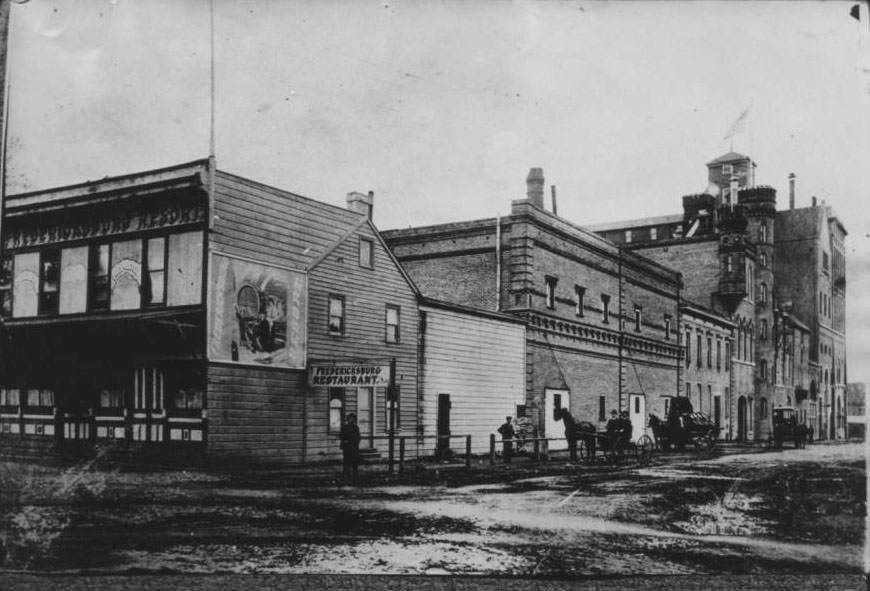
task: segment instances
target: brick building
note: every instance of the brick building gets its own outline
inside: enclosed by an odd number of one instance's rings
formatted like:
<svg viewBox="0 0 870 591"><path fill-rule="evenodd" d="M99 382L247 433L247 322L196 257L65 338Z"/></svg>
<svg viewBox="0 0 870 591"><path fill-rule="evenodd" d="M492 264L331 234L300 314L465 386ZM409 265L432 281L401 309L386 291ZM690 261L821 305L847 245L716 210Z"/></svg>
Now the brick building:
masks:
<svg viewBox="0 0 870 591"><path fill-rule="evenodd" d="M543 197L544 178L541 169L532 169L527 179L527 198L513 202L510 216L390 231L382 233L395 255L425 296L514 315L526 321L526 412L542 434L562 437L562 425L553 419L556 408L567 408L577 419L604 424L611 409L629 410L636 438L647 428L647 412L663 413L666 397L677 392L681 352L677 335L681 282L680 274L602 238L544 209Z"/></svg>
<svg viewBox="0 0 870 591"><path fill-rule="evenodd" d="M845 412L842 399L845 385L845 229L830 207L812 201L812 206L795 209L794 176L790 177L790 209L777 211L775 188L755 184L756 164L747 156L731 152L708 163L707 187L703 193L683 196L683 214L612 223L589 227L603 237L684 274L684 298L705 306L735 323L730 391L737 404L733 410L735 439L765 439L770 433L770 408L783 405L794 406L821 438L843 437L845 427Z"/></svg>

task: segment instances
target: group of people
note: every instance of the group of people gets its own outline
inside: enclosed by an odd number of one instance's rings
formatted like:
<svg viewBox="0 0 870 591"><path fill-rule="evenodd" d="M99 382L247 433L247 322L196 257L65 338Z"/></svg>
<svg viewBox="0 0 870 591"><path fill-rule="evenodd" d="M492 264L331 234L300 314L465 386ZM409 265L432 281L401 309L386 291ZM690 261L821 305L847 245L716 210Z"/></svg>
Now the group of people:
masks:
<svg viewBox="0 0 870 591"><path fill-rule="evenodd" d="M605 433L613 441L619 443L625 443L631 440L633 427L627 411L618 412L612 409L611 416L606 425Z"/></svg>

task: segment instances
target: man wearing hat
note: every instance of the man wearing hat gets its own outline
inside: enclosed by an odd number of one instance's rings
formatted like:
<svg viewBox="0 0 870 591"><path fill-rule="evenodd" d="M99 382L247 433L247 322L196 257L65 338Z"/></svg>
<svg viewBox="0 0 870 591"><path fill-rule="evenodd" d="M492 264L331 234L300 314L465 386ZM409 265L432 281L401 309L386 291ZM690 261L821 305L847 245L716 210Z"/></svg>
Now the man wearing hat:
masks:
<svg viewBox="0 0 870 591"><path fill-rule="evenodd" d="M361 438L361 434L356 422L356 415L353 413L349 413L346 418L346 422L341 426L340 435L340 447L343 453L343 466L344 476L356 479L358 476L359 446Z"/></svg>
<svg viewBox="0 0 870 591"><path fill-rule="evenodd" d="M616 437L620 429L620 421L617 410L613 409L610 414L610 418L606 425L606 432L608 436L612 437Z"/></svg>

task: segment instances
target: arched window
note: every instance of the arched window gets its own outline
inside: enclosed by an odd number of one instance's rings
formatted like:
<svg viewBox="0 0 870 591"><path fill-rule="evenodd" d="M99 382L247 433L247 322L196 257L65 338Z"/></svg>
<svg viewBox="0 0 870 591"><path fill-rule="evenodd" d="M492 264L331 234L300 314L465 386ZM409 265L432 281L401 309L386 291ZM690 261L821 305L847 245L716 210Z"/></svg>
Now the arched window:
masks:
<svg viewBox="0 0 870 591"><path fill-rule="evenodd" d="M768 288L766 283L761 283L760 290L760 300L762 304L766 304L767 302L768 292Z"/></svg>
<svg viewBox="0 0 870 591"><path fill-rule="evenodd" d="M766 380L767 376L767 362L765 359L761 359L759 365L759 373L760 377L762 380Z"/></svg>
<svg viewBox="0 0 870 591"><path fill-rule="evenodd" d="M762 398L760 401L760 418L763 418L762 419L767 417L767 402L766 398Z"/></svg>
<svg viewBox="0 0 870 591"><path fill-rule="evenodd" d="M768 239L768 227L766 221L762 221L760 228L760 243L767 243Z"/></svg>

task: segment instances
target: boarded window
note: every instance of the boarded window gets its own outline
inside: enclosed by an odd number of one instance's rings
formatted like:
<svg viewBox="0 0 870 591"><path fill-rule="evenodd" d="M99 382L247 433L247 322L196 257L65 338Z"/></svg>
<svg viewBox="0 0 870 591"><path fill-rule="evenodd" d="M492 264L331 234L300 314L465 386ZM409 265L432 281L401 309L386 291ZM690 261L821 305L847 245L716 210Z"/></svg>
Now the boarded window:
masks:
<svg viewBox="0 0 870 591"><path fill-rule="evenodd" d="M14 259L13 316L18 317L36 316L38 309L39 277L39 252L17 254Z"/></svg>
<svg viewBox="0 0 870 591"><path fill-rule="evenodd" d="M61 254L59 314L81 313L87 311L87 279L88 247L64 248Z"/></svg>
<svg viewBox="0 0 870 591"><path fill-rule="evenodd" d="M202 274L203 234L199 232L190 232L169 236L169 246L167 276L167 295L166 300L168 306L192 305L201 303L202 297Z"/></svg>
<svg viewBox="0 0 870 591"><path fill-rule="evenodd" d="M122 310L139 309L141 300L142 243L139 239L114 243L111 250L111 269L110 273L111 293L110 309L115 310Z"/></svg>

